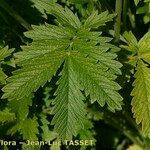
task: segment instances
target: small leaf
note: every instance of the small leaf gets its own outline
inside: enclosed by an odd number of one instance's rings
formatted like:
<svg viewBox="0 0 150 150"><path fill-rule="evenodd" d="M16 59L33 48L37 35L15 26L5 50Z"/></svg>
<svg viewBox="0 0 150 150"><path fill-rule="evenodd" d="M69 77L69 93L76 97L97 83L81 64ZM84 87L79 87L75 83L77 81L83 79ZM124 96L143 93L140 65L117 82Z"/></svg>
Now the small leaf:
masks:
<svg viewBox="0 0 150 150"><path fill-rule="evenodd" d="M25 120L21 123L21 134L23 135L23 139L36 140L37 140L38 129L38 125L37 120L36 118L31 118L33 119L30 118Z"/></svg>
<svg viewBox="0 0 150 150"><path fill-rule="evenodd" d="M49 125L50 125L49 121L45 118L47 117L43 115L39 116L41 117L41 121L42 123L41 128L43 132L42 135L43 140L46 141L51 141L57 138L58 136L59 135L55 132L50 130L48 126Z"/></svg>
<svg viewBox="0 0 150 150"><path fill-rule="evenodd" d="M35 7L36 5L38 9L39 8L40 11L41 9L43 14L44 12L43 10L45 9L47 13L52 14L56 17L58 22L63 25L66 26L68 26L72 28L76 29L81 27L81 23L78 17L76 16L78 15L74 15L72 11L66 7L64 9L61 5L45 0L31 0L35 3Z"/></svg>
<svg viewBox="0 0 150 150"><path fill-rule="evenodd" d="M11 128L8 132L8 134L13 134L17 132L18 131L20 131L21 135L22 135L24 140L30 140L30 141L34 140L38 140L37 136L38 134L38 125L36 117L32 118L31 120L31 118L27 118L23 120L20 120L20 121L16 123L16 125Z"/></svg>
<svg viewBox="0 0 150 150"><path fill-rule="evenodd" d="M3 47L5 48L0 49L0 61L5 60L3 59L7 57L14 51L12 50L8 50L8 47Z"/></svg>
<svg viewBox="0 0 150 150"><path fill-rule="evenodd" d="M5 78L6 80L7 76L2 70L2 68L0 68L0 83L5 84L6 83Z"/></svg>
<svg viewBox="0 0 150 150"><path fill-rule="evenodd" d="M124 34L123 35L126 40L126 41L128 44L128 46L121 45L121 47L125 48L125 49L129 50L134 53L136 53L138 50L138 42L136 38L132 32L131 31L129 32L124 32Z"/></svg>
<svg viewBox="0 0 150 150"><path fill-rule="evenodd" d="M98 14L98 11L94 11L87 19L84 24L84 27L87 28L98 28L100 26L104 26L106 22L112 21L115 16L115 14L109 14L108 11L103 12L100 14Z"/></svg>
<svg viewBox="0 0 150 150"><path fill-rule="evenodd" d="M138 51L141 58L145 60L146 62L150 64L150 43L149 45L150 41L150 31L149 31L142 37L144 38L141 38L138 44L139 48L139 51Z"/></svg>
<svg viewBox="0 0 150 150"><path fill-rule="evenodd" d="M14 113L10 113L10 110L6 109L2 111L0 111L0 122L2 123L15 120L15 114Z"/></svg>
<svg viewBox="0 0 150 150"><path fill-rule="evenodd" d="M61 149L60 145L52 145L50 149L51 150L61 150Z"/></svg>
<svg viewBox="0 0 150 150"><path fill-rule="evenodd" d="M0 61L3 61L6 57L10 56L13 51L14 50L8 50L8 47L3 47L5 48L0 48ZM2 68L0 68L0 83L5 84L6 83L5 78L6 80L7 76L2 70Z"/></svg>
<svg viewBox="0 0 150 150"><path fill-rule="evenodd" d="M138 3L142 0L134 0L136 7L138 4Z"/></svg>
<svg viewBox="0 0 150 150"><path fill-rule="evenodd" d="M20 121L25 119L25 117L26 119L29 113L29 106L31 106L32 102L32 97L34 96L30 95L29 97L25 97L24 99L18 100L13 100L9 102L8 101L8 106L11 110L11 111L15 113L17 117Z"/></svg>

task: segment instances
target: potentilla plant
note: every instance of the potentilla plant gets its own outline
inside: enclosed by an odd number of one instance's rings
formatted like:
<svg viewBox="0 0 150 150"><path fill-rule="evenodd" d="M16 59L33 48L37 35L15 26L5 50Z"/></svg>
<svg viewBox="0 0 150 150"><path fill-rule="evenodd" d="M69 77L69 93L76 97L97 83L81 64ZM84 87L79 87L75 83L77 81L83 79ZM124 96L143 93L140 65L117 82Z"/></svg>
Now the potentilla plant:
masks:
<svg viewBox="0 0 150 150"><path fill-rule="evenodd" d="M21 7L19 0L15 5L10 2L6 2L2 0L0 13L1 19L2 34L1 38L0 61L1 66L0 71L1 94L0 111L0 149L4 149L55 150L70 150L78 149L83 150L116 149L114 150L126 149L130 150L137 149L150 149L150 143L150 60L150 33L148 24L149 22L149 11L141 12L144 6L146 9L150 4L147 0L143 1L137 0L133 1L121 0L112 1L108 0L35 0L24 2ZM29 14L24 10L17 10L23 6L30 12ZM11 21L15 21L14 22L11 28ZM37 20L33 17L37 15ZM141 30L140 27L146 27Z"/></svg>

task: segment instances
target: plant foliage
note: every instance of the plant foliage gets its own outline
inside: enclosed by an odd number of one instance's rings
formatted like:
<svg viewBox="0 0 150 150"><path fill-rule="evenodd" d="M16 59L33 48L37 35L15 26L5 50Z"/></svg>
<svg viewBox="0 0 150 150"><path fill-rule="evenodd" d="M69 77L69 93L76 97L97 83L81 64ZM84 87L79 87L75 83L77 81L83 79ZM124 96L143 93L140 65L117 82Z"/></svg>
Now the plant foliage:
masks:
<svg viewBox="0 0 150 150"><path fill-rule="evenodd" d="M78 149L83 150L111 149L116 150L133 149L137 148L147 150L150 148L150 54L149 7L150 3L148 0L143 1L139 0L130 1L116 0L115 5L109 0L31 0L19 1L15 0L9 1L0 0L0 84L1 88L0 115L0 140L0 149L45 150L74 150ZM88 140L93 141L93 145L71 144L75 140L80 141L84 141ZM2 144L4 141L17 141L16 146ZM61 144L49 144L52 142L56 143L61 140ZM64 144L64 140L68 140L69 145ZM30 141L35 144L27 144ZM45 144L37 144L41 142Z"/></svg>
<svg viewBox="0 0 150 150"><path fill-rule="evenodd" d="M149 109L149 92L150 92L149 88L150 80L149 82L150 68L149 70L148 65L150 62L150 48L149 44L150 40L150 32L148 32L143 38L142 37L138 43L136 39L134 36L131 32L127 33L127 31L124 35L127 40L129 45L124 47L126 48L132 52L132 57L129 58L133 60L132 62L135 66L135 71L136 69L135 75L134 73L135 80L133 83L134 88L131 94L133 96L132 103L132 110L137 123L142 123L142 130L144 135L149 137L150 135L149 127L150 125L149 114L150 116Z"/></svg>
<svg viewBox="0 0 150 150"><path fill-rule="evenodd" d="M33 43L22 47L23 51L15 54L17 64L22 68L14 72L12 77L8 78L8 84L3 89L4 94L2 98L8 98L9 101L26 101L31 93L36 91L39 87L44 85L48 81L50 81L60 67L63 67L60 73L60 78L57 83L58 87L55 93L56 97L53 102L54 106L51 113L55 114L52 123L56 132L58 132L61 138L66 139L71 139L73 135L77 136L77 131L76 126L80 124L82 126L84 118L86 113L83 100L85 99L81 91L81 90L85 90L86 96L90 95L92 103L96 101L103 107L106 103L111 111L120 110L122 97L116 92L121 88L114 80L116 79L116 74L120 74L120 70L121 64L115 60L117 55L113 52L107 52L113 46L107 42L111 40L106 37L102 37L99 32L90 31L91 28L95 28L112 19L113 15L110 15L106 12L99 15L95 12L87 19L83 25L82 25L77 16L72 13L68 8L63 9L61 6L51 3L48 8L57 19L58 25L49 25L47 24L39 26L33 26L33 30L26 33L26 36L33 39ZM22 110L26 109L28 103L21 106L23 106ZM102 19L107 15L106 20ZM45 5L48 3L43 3L41 4ZM116 49L114 45L112 49Z"/></svg>

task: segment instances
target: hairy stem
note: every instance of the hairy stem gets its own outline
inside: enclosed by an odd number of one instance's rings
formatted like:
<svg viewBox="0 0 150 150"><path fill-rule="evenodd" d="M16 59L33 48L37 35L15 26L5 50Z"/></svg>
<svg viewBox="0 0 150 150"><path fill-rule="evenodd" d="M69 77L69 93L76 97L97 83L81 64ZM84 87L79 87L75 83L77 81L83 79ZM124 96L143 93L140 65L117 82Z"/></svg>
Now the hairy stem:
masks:
<svg viewBox="0 0 150 150"><path fill-rule="evenodd" d="M122 0L116 0L116 6L115 11L117 15L115 24L114 29L114 34L115 42L118 42L120 37L121 24L121 20L122 6Z"/></svg>
<svg viewBox="0 0 150 150"><path fill-rule="evenodd" d="M127 22L126 24L127 16L127 10L128 4L128 0L124 0L123 5L123 26L124 30L126 30Z"/></svg>

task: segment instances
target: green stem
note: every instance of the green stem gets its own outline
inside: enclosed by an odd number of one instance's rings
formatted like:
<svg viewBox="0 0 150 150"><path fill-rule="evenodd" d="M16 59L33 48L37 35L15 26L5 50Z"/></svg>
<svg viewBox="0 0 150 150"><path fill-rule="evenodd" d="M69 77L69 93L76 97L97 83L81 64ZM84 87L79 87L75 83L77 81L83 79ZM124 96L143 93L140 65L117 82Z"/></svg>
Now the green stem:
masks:
<svg viewBox="0 0 150 150"><path fill-rule="evenodd" d="M123 24L124 30L126 30L126 26L127 26L126 22L127 18L127 12L128 0L124 0L123 5Z"/></svg>
<svg viewBox="0 0 150 150"><path fill-rule="evenodd" d="M115 42L118 42L120 37L121 24L121 20L122 6L122 0L116 0L116 6L115 11L117 15L115 24L114 29L114 34Z"/></svg>
<svg viewBox="0 0 150 150"><path fill-rule="evenodd" d="M142 142L138 139L135 138L132 134L127 131L123 131L123 134L127 137L135 144L142 148L143 148L143 146Z"/></svg>
<svg viewBox="0 0 150 150"><path fill-rule="evenodd" d="M128 14L131 25L133 29L136 27L135 21L135 17L132 13L131 9L129 7Z"/></svg>

